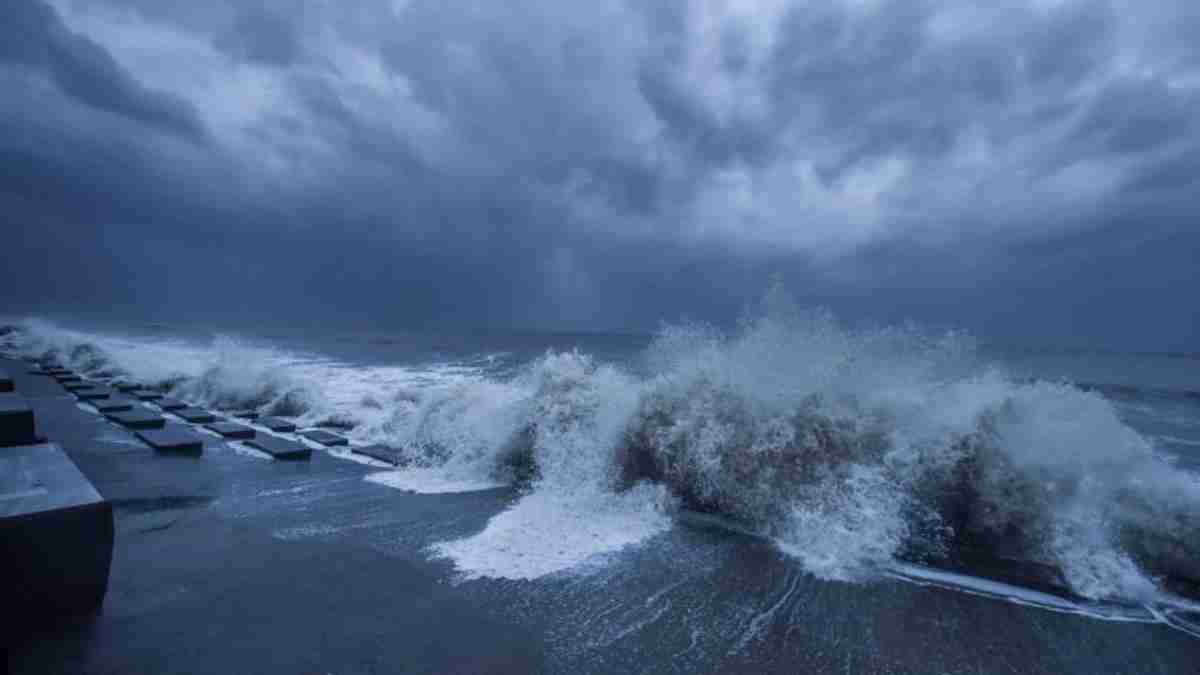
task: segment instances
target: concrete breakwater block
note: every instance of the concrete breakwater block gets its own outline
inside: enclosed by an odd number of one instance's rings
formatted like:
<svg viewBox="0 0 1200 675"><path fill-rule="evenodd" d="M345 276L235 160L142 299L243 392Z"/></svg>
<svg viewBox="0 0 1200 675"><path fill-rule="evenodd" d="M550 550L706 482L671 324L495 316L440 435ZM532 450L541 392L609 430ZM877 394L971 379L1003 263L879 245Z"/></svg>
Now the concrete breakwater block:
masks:
<svg viewBox="0 0 1200 675"><path fill-rule="evenodd" d="M60 374L52 375L53 379L54 379L61 384L65 384L73 382L82 382L82 377L73 373L67 373L65 374Z"/></svg>
<svg viewBox="0 0 1200 675"><path fill-rule="evenodd" d="M77 381L66 382L62 384L63 389L69 392L74 392L79 390L88 389L97 386L92 382L79 380Z"/></svg>
<svg viewBox="0 0 1200 675"><path fill-rule="evenodd" d="M118 381L113 383L113 386L120 392L127 393L143 389L144 388L141 383L126 381Z"/></svg>
<svg viewBox="0 0 1200 675"><path fill-rule="evenodd" d="M191 407L170 411L175 415L185 420L190 423L199 424L204 424L211 423L216 421L216 416L211 412L200 408Z"/></svg>
<svg viewBox="0 0 1200 675"><path fill-rule="evenodd" d="M79 400L87 401L98 400L108 398L117 392L105 387L92 387L87 389L77 390L74 393Z"/></svg>
<svg viewBox="0 0 1200 675"><path fill-rule="evenodd" d="M348 445L348 440L345 438L321 429L317 429L300 432L302 436L316 442L326 446L343 446Z"/></svg>
<svg viewBox="0 0 1200 675"><path fill-rule="evenodd" d="M351 448L351 452L368 457L396 466L402 462L399 450L382 445L376 444L363 447L355 447Z"/></svg>
<svg viewBox="0 0 1200 675"><path fill-rule="evenodd" d="M256 420L259 416L259 412L252 410L240 410L229 413L229 416L234 418L250 420Z"/></svg>
<svg viewBox="0 0 1200 675"><path fill-rule="evenodd" d="M126 393L142 401L155 401L164 398L164 395L160 392L152 390L142 389L138 389Z"/></svg>
<svg viewBox="0 0 1200 675"><path fill-rule="evenodd" d="M246 440L246 444L256 449L271 455L276 459L283 460L302 461L311 459L311 448L295 441L267 434L258 434L252 440Z"/></svg>
<svg viewBox="0 0 1200 675"><path fill-rule="evenodd" d="M89 402L100 412L105 414L109 413L131 411L135 403L132 399L116 396L111 396L106 399L95 400Z"/></svg>
<svg viewBox="0 0 1200 675"><path fill-rule="evenodd" d="M14 391L14 386L12 376L5 370L0 368L0 393L5 393Z"/></svg>
<svg viewBox="0 0 1200 675"><path fill-rule="evenodd" d="M160 429L145 430L137 432L137 437L157 451L185 454L194 454L198 455L202 453L204 441L202 437L186 428L179 426L171 426Z"/></svg>
<svg viewBox="0 0 1200 675"><path fill-rule="evenodd" d="M257 423L268 428L274 432L294 432L297 428L295 424L288 420L277 417L263 417L256 420Z"/></svg>
<svg viewBox="0 0 1200 675"><path fill-rule="evenodd" d="M226 438L241 439L249 439L254 438L256 434L255 430L247 426L231 422L215 422L204 426L206 428L219 434Z"/></svg>
<svg viewBox="0 0 1200 675"><path fill-rule="evenodd" d="M189 404L183 402L176 399L164 397L153 402L164 411L172 411L184 409L190 407Z"/></svg>
<svg viewBox="0 0 1200 675"><path fill-rule="evenodd" d="M31 407L24 398L13 394L0 394L0 447L30 445L37 442L35 428L34 415Z"/></svg>
<svg viewBox="0 0 1200 675"><path fill-rule="evenodd" d="M159 429L165 426L165 420L162 416L145 409L141 408L122 412L114 412L106 415L109 419L130 429Z"/></svg>
<svg viewBox="0 0 1200 675"><path fill-rule="evenodd" d="M25 630L70 616L90 613L99 608L106 593L113 552L114 528L112 509L59 447L52 444L17 446L0 453L0 577L7 581L0 585L0 607L13 621L0 639L0 644L12 637L12 629Z"/></svg>

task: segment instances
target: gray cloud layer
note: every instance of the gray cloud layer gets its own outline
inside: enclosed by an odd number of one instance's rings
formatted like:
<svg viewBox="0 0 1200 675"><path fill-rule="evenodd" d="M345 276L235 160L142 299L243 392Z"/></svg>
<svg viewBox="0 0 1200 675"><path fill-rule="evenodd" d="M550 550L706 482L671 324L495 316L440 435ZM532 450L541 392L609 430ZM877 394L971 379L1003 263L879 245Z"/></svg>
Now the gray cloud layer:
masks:
<svg viewBox="0 0 1200 675"><path fill-rule="evenodd" d="M853 320L958 323L990 337L1191 350L1200 341L1195 185L1200 159L1196 114L1200 84L1200 11L1182 0L1154 3L1053 0L931 1L567 3L535 0L495 3L360 0L345 3L124 0L19 0L0 7L0 208L14 246L5 281L10 305L23 311L51 306L149 315L241 313L318 314L389 325L641 329L680 315L726 320L781 272L805 301L824 304Z"/></svg>

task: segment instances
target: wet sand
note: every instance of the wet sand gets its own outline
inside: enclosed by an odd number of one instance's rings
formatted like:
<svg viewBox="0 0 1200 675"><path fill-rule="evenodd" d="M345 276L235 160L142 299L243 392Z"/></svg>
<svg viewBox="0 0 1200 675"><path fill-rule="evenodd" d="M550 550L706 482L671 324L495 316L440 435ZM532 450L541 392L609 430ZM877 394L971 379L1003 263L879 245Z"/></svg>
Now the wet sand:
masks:
<svg viewBox="0 0 1200 675"><path fill-rule="evenodd" d="M1107 622L897 581L851 584L818 581L764 542L722 531L679 526L643 544L570 572L530 581L458 580L448 561L428 558L428 545L476 533L516 496L508 489L426 496L405 492L362 480L377 469L315 450L310 462L273 462L210 438L201 457L158 455L127 432L84 410L49 378L30 377L22 363L2 361L35 408L40 432L62 446L116 510L116 545L108 594L100 614L68 627L35 635L8 655L13 673L194 673L587 672L1166 673L1198 672L1200 640L1163 625Z"/></svg>

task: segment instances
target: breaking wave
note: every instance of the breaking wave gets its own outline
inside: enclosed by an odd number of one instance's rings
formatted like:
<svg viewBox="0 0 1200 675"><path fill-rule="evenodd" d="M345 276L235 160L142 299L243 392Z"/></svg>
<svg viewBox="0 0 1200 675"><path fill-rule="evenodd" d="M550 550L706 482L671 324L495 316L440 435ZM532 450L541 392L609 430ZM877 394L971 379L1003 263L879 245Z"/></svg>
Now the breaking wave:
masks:
<svg viewBox="0 0 1200 675"><path fill-rule="evenodd" d="M32 319L22 322L22 351L35 356L54 359L73 369L93 377L131 380L181 396L202 405L226 409L251 408L277 414L302 415L320 403L320 390L289 373L288 366L297 363L294 356L271 348L255 346L233 337L217 336L209 344L170 339L152 340L93 334L70 330L42 320Z"/></svg>
<svg viewBox="0 0 1200 675"><path fill-rule="evenodd" d="M856 581L884 576L902 561L970 572L1088 598L1143 603L1200 589L1200 479L1161 456L1150 441L1125 424L1104 394L1061 383L1013 378L981 358L972 340L958 333L931 335L911 327L851 331L825 312L802 311L779 291L770 292L760 311L730 333L695 324L663 328L635 373L576 351L546 353L507 379L446 365L421 369L355 367L218 338L208 345L158 344L74 334L40 322L25 322L26 350L54 355L82 370L146 379L193 401L220 407L251 407L301 416L311 423L342 423L356 442L380 442L401 450L407 469L473 485L513 483L522 487L520 498L476 536L435 546L468 576L537 577L653 537L682 512L713 514L745 530L770 538L809 572L825 579Z"/></svg>
<svg viewBox="0 0 1200 675"><path fill-rule="evenodd" d="M663 365L647 384L624 451L691 508L719 513L774 539L817 577L850 580L872 577L898 559L988 572L1071 591L1082 597L1146 601L1158 595L1162 579L1191 586L1200 564L1200 526L1190 516L1200 505L1200 481L1161 458L1148 441L1123 423L1106 398L1059 382L1016 382L980 360L971 339L954 334L931 337L909 328L854 332L841 327L826 313L804 313L776 294L763 314L729 337L689 328L667 330L655 348Z"/></svg>
<svg viewBox="0 0 1200 675"><path fill-rule="evenodd" d="M432 364L422 368L391 366L361 367L332 360L322 355L292 351L229 335L217 335L208 340L102 334L73 330L41 319L27 319L7 326L12 331L6 338L13 349L29 356L55 360L92 378L115 381L128 380L152 387L197 405L224 410L254 410L260 413L293 417L305 425L334 427L354 433L354 429L372 427L390 416L391 409L416 399L418 390L432 391L470 377L477 369L446 364Z"/></svg>
<svg viewBox="0 0 1200 675"><path fill-rule="evenodd" d="M547 354L512 382L474 381L402 407L372 432L409 452L412 463L523 482L530 494L513 508L518 514L526 503L545 505L548 495L587 495L574 512L582 522L599 497L637 499L630 522L644 523L651 509L667 514L680 509L718 514L738 526L771 538L812 573L825 579L860 580L875 577L900 560L966 570L1093 599L1145 602L1159 597L1165 587L1194 593L1200 555L1200 527L1192 516L1200 505L1200 481L1157 454L1152 444L1120 420L1113 405L1101 395L1063 383L1018 381L980 360L971 339L955 333L931 337L911 327L851 332L825 313L804 313L775 293L764 311L730 336L701 325L664 329L646 356L650 375L636 378L576 352ZM495 532L440 547L471 573L507 576L496 564ZM538 522L509 514L495 522L512 526L503 536L510 547L517 531L527 547ZM480 562L480 547L495 554Z"/></svg>

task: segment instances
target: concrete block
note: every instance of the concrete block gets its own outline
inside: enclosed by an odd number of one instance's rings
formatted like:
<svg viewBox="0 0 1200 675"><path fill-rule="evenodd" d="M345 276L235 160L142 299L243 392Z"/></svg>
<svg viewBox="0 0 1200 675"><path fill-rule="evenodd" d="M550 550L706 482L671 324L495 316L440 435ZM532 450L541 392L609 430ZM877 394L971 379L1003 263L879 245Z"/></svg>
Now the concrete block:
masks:
<svg viewBox="0 0 1200 675"><path fill-rule="evenodd" d="M34 415L32 409L24 398L13 394L0 394L0 447L31 445L37 442L35 428Z"/></svg>
<svg viewBox="0 0 1200 675"><path fill-rule="evenodd" d="M160 415L141 407L122 412L114 412L106 415L109 419L130 429L159 429L165 426L165 419Z"/></svg>
<svg viewBox="0 0 1200 675"><path fill-rule="evenodd" d="M82 381L82 377L73 373L62 374L52 375L53 378L61 384L64 384L72 382L78 382Z"/></svg>
<svg viewBox="0 0 1200 675"><path fill-rule="evenodd" d="M111 396L106 399L91 401L89 402L100 412L105 414L109 413L130 411L136 403L132 400L124 397L116 396Z"/></svg>
<svg viewBox="0 0 1200 675"><path fill-rule="evenodd" d="M71 370L58 365L44 364L43 367L46 373L53 377L74 374Z"/></svg>
<svg viewBox="0 0 1200 675"><path fill-rule="evenodd" d="M249 439L254 438L256 434L255 430L247 426L231 422L215 422L204 426L206 428L219 434L227 438L240 439Z"/></svg>
<svg viewBox="0 0 1200 675"><path fill-rule="evenodd" d="M175 399L165 397L154 401L155 405L166 411L172 411L184 409L190 407L189 404L183 402Z"/></svg>
<svg viewBox="0 0 1200 675"><path fill-rule="evenodd" d="M399 451L390 447L377 444L363 447L351 447L352 452L394 465L399 465L401 461L401 457Z"/></svg>
<svg viewBox="0 0 1200 675"><path fill-rule="evenodd" d="M294 432L297 426L292 422L288 420L276 417L263 417L256 420L257 424L264 426L274 432Z"/></svg>
<svg viewBox="0 0 1200 675"><path fill-rule="evenodd" d="M302 436L326 446L343 446L348 445L348 440L343 437L321 429L317 429L300 432Z"/></svg>
<svg viewBox="0 0 1200 675"><path fill-rule="evenodd" d="M0 454L0 580L0 606L11 621L5 631L28 630L72 616L90 613L99 608L106 593L113 552L114 528L112 509L59 447L51 444L11 447Z"/></svg>
<svg viewBox="0 0 1200 675"><path fill-rule="evenodd" d="M211 423L216 421L216 417L212 412L199 408L190 407L171 411L173 414L182 418L188 422L196 424L204 424Z"/></svg>
<svg viewBox="0 0 1200 675"><path fill-rule="evenodd" d="M240 410L229 413L229 416L234 418L250 420L256 420L259 416L259 412L252 410Z"/></svg>
<svg viewBox="0 0 1200 675"><path fill-rule="evenodd" d="M76 396L79 400L90 401L108 398L116 393L116 392L106 387L94 387L86 389L78 390L74 392Z"/></svg>
<svg viewBox="0 0 1200 675"><path fill-rule="evenodd" d="M253 439L245 441L247 444L280 460L309 460L311 456L311 448L295 441L268 434L258 434Z"/></svg>
<svg viewBox="0 0 1200 675"><path fill-rule="evenodd" d="M158 429L139 431L136 435L144 442L157 451L186 454L202 454L204 439L186 427L178 426L171 426Z"/></svg>
<svg viewBox="0 0 1200 675"><path fill-rule="evenodd" d="M112 384L120 392L127 393L143 389L143 385L139 383L126 381L119 381Z"/></svg>
<svg viewBox="0 0 1200 675"><path fill-rule="evenodd" d="M162 393L157 391L144 389L137 389L132 391L126 392L133 397L143 401L155 401L164 397Z"/></svg>
<svg viewBox="0 0 1200 675"><path fill-rule="evenodd" d="M0 369L0 393L5 393L14 391L13 379L9 373L4 369Z"/></svg>
<svg viewBox="0 0 1200 675"><path fill-rule="evenodd" d="M72 381L63 383L62 386L66 391L71 392L91 388L96 386L94 382L78 380L80 381Z"/></svg>

